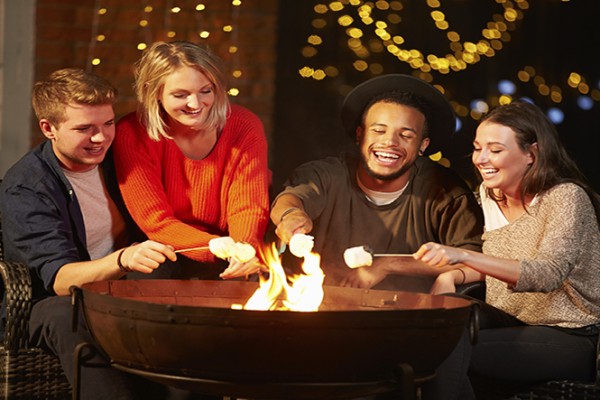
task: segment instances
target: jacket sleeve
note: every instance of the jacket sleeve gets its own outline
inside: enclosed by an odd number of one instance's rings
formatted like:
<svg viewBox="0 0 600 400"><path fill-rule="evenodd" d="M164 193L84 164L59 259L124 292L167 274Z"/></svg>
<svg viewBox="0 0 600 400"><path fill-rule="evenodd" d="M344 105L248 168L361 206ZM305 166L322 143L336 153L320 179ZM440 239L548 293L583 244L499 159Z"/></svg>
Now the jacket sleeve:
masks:
<svg viewBox="0 0 600 400"><path fill-rule="evenodd" d="M56 201L50 194L43 191L17 185L3 188L1 201L2 205L2 227L5 246L5 259L24 263L32 270L34 282L38 279L42 281L44 290L54 295L53 287L55 276L59 269L66 264L89 259L87 252L81 254L78 248L85 248L85 243L76 244L81 241L74 231L74 223L69 216L69 207L76 207L75 203ZM81 215L77 205L77 209L75 215Z"/></svg>
<svg viewBox="0 0 600 400"><path fill-rule="evenodd" d="M466 191L456 196L451 198L440 213L439 228L439 235L441 244L480 252L482 245L483 221L483 213L474 196L469 192Z"/></svg>

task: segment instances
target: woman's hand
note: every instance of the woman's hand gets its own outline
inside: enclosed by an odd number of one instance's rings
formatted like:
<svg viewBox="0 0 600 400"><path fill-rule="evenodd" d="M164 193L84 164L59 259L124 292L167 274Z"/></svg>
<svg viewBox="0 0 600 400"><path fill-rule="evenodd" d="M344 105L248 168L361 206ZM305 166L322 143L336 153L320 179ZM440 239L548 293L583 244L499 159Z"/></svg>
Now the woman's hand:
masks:
<svg viewBox="0 0 600 400"><path fill-rule="evenodd" d="M463 262L467 254L464 250L431 242L429 242L421 246L417 252L413 255L415 259L423 262L432 267L442 267L448 265L452 265Z"/></svg>
<svg viewBox="0 0 600 400"><path fill-rule="evenodd" d="M378 267L374 263L374 265L352 269L341 282L341 286L356 288L360 288L369 289L376 285L386 278L388 274L383 268Z"/></svg>
<svg viewBox="0 0 600 400"><path fill-rule="evenodd" d="M230 279L242 276L247 276L251 274L256 273L261 269L261 264L256 256L250 260L246 262L242 262L233 257L230 260L229 266L219 275L223 279Z"/></svg>

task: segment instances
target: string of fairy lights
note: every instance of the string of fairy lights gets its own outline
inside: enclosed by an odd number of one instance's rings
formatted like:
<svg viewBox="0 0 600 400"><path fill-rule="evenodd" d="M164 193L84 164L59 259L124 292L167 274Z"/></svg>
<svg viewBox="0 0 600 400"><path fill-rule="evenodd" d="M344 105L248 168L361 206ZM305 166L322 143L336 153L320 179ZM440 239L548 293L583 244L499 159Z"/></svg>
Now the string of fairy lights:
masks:
<svg viewBox="0 0 600 400"><path fill-rule="evenodd" d="M229 45L227 50L230 55L231 79L228 91L229 96L237 96L241 93L234 80L241 78L243 73L239 58L239 19L242 0L231 0L231 18L218 28L207 23L207 15L210 11L210 1L200 2L188 2L173 0L165 0L163 4L159 7L141 2L139 12L139 40L134 44L138 51L144 51L151 43L157 40L190 40L177 30L180 25L178 21L180 17L184 15L193 17L194 25L194 38L201 40L208 41L213 33L212 29L220 29L229 36ZM96 50L101 43L111 39L110 34L103 28L109 25L103 23L104 18L112 18L114 9L105 4L110 1L95 0L94 7L94 15L92 21L92 36L88 46L87 67L88 71L104 62L101 57L96 55ZM156 14L162 12L162 16Z"/></svg>
<svg viewBox="0 0 600 400"><path fill-rule="evenodd" d="M359 72L369 71L374 74L383 74L383 66L379 63L369 61L370 54L384 50L400 62L408 64L420 78L433 83L432 71L444 74L463 71L487 58L493 58L511 39L510 32L516 30L516 23L524 18L524 13L529 7L527 0L495 0L502 8L504 12L494 14L481 31L481 37L476 40L462 40L460 33L451 27L440 0L426 0L432 24L447 38L449 52L443 55L427 54L418 49L408 47L406 38L393 32L402 22L402 11L405 7L401 0L335 0L325 4L317 4L314 8L315 17L311 25L318 31L323 31L328 25L327 16L332 15L340 27L344 28L347 36L347 47L356 57L352 66ZM135 44L138 50L144 50L154 39L177 39L174 18L188 11L194 15L198 39L208 40L211 34L203 20L208 8L207 4L190 2L184 7L182 1L166 0L162 9L163 17L160 26L152 26L152 14L158 11L152 5L140 3L140 16L139 23L141 40ZM562 102L564 85L581 93L580 106L591 108L594 102L600 101L600 90L591 87L583 75L573 70L564 84L547 82L532 66L525 66L517 72L516 78L523 83L533 84L539 94L558 104ZM93 56L98 44L110 39L102 30L102 19L112 16L110 8L102 5L107 1L95 0L95 10L92 22L92 36L88 48L87 68L99 65L102 61L100 57ZM220 28L231 36L228 51L231 55L232 76L235 80L243 76L238 54L239 47L239 34L238 23L241 0L231 0L231 21ZM510 91L499 89L499 94L487 101L477 100L468 106L452 101L457 116L477 119L493 105L506 103L512 100ZM321 80L339 75L338 66L331 65L322 67L305 66L298 71L301 77ZM306 59L313 58L324 43L324 34L314 33L307 38L307 44L301 51ZM239 95L239 89L233 85L228 93L233 96ZM435 84L442 93L447 92L441 85ZM164 38L158 38L157 32L163 32ZM375 11L383 12L378 19ZM377 37L376 41L368 38Z"/></svg>
<svg viewBox="0 0 600 400"><path fill-rule="evenodd" d="M326 40L331 28L341 28L345 38L346 47L354 57L350 67L360 73L367 72L373 75L384 74L384 66L377 60L385 53L395 61L408 65L416 76L432 84L451 98L445 87L433 81L435 74L447 75L464 71L487 59L491 59L504 50L530 7L528 0L494 0L499 11L482 23L478 38L468 40L450 22L451 7L446 0L424 0L429 14L419 23L432 25L442 39L436 45L447 49L439 54L424 51L409 45L413 37L400 34L409 0L323 0L313 7L314 16L311 22L313 29L301 51L307 64L298 71L300 77L320 81L338 76L342 67L337 60L331 65L315 66L319 52L326 53ZM211 25L210 10L218 3L222 7L222 0L146 0L138 5L122 5L118 7L139 8L139 37L133 44L140 52L155 40L189 40L189 32L182 32L182 22L191 15L193 20L192 37L208 43L219 28L228 39L229 64L232 84L228 91L231 96L239 96L239 79L244 74L239 59L239 19L242 0L230 0L231 10L228 19L218 18L220 26ZM571 71L565 82L550 82L529 64L515 71L514 81L506 80L498 82L497 91L484 99L475 99L466 104L450 99L457 117L457 130L460 130L461 118L468 117L476 121L493 106L511 102L516 92L516 80L522 85L532 85L536 93L557 105L562 104L566 90L575 91L579 108L590 110L600 99L600 86L594 88L583 73ZM94 0L95 11L92 21L92 35L88 48L87 65L90 70L104 61L96 53L103 42L114 39L110 37L109 22L117 8L110 0ZM555 124L560 122L561 112L559 107L547 111ZM443 163L448 162L438 153L433 158Z"/></svg>
<svg viewBox="0 0 600 400"><path fill-rule="evenodd" d="M345 33L347 47L355 57L352 66L358 72L369 72L375 76L384 72L384 67L373 59L372 55L384 51L399 61L410 66L416 76L435 85L442 93L446 93L445 87L434 83L433 71L445 75L466 70L487 58L492 58L500 52L511 39L511 34L530 6L527 0L495 0L504 12L494 14L484 25L479 39L469 41L461 39L461 34L453 28L448 20L441 0L426 0L431 24L447 39L448 49L447 54L428 54L418 49L409 47L407 38L399 34L394 34L402 23L402 15L405 5L401 0L336 0L314 6L313 33L307 39L302 52L308 64L319 52L325 43L325 36L330 25L337 24ZM517 71L515 79L524 84L533 84L540 95L549 98L555 105L563 102L563 91L569 89L576 90L579 95L578 105L584 109L590 109L594 103L600 101L600 90L591 87L584 75L573 70L565 82L551 83L538 73L533 66L527 65ZM515 84L508 81L501 81L498 86L498 94L486 100L475 100L467 106L452 100L453 107L458 117L470 117L476 121L492 106L511 102ZM337 65L313 66L306 65L297 71L304 78L322 80L339 75L339 69Z"/></svg>

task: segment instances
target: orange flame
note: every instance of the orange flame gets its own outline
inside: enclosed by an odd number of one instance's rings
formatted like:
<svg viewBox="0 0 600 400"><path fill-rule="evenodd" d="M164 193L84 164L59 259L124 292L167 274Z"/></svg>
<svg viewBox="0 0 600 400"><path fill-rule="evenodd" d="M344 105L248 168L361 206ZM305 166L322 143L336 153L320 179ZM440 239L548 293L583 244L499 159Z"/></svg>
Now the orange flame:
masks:
<svg viewBox="0 0 600 400"><path fill-rule="evenodd" d="M266 248L263 255L263 259L269 270L268 278L260 277L260 286L245 304L243 308L247 310L272 310L279 309L295 311L317 311L323 299L324 294L323 287L324 274L320 267L320 254L310 253L305 256L302 267L304 275L291 276L288 281L275 245L270 248Z"/></svg>

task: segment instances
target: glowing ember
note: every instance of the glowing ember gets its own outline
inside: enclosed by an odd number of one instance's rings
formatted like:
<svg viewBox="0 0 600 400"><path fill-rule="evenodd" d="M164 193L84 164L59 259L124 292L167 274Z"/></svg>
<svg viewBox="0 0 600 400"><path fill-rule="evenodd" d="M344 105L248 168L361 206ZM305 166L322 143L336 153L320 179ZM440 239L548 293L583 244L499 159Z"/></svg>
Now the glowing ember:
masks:
<svg viewBox="0 0 600 400"><path fill-rule="evenodd" d="M270 248L266 249L263 259L269 269L269 278L260 277L260 286L245 304L243 308L247 310L280 310L303 311L317 311L323 299L324 294L323 287L324 274L320 267L320 255L315 253L306 253L302 267L304 274L287 278L275 245Z"/></svg>

